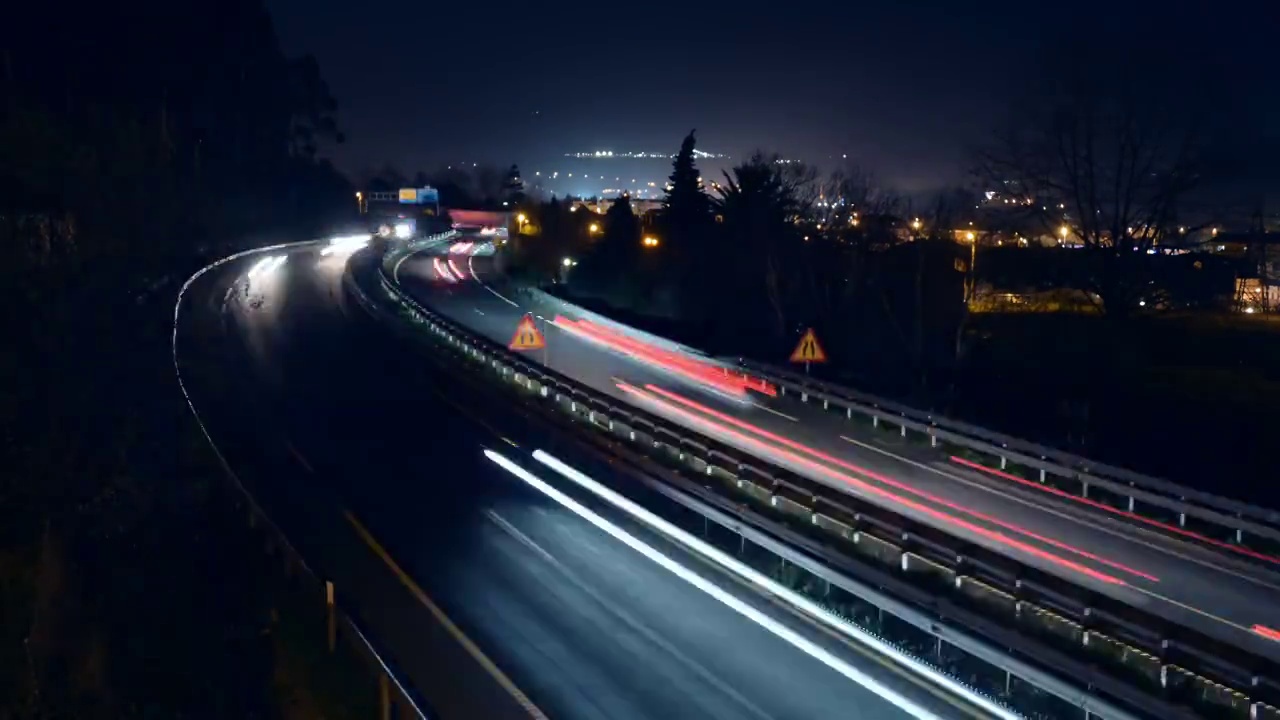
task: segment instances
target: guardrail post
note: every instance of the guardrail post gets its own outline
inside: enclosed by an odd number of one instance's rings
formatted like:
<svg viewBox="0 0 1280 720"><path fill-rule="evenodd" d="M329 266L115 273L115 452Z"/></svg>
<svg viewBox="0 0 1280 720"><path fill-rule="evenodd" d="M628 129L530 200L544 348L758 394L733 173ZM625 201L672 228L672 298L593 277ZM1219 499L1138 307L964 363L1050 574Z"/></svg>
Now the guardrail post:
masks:
<svg viewBox="0 0 1280 720"><path fill-rule="evenodd" d="M379 720L391 720L392 706L390 694L390 685L388 677L385 671L379 674Z"/></svg>
<svg viewBox="0 0 1280 720"><path fill-rule="evenodd" d="M335 590L333 582L326 580L325 585L327 617L327 640L329 652L332 654L336 648L336 621Z"/></svg>

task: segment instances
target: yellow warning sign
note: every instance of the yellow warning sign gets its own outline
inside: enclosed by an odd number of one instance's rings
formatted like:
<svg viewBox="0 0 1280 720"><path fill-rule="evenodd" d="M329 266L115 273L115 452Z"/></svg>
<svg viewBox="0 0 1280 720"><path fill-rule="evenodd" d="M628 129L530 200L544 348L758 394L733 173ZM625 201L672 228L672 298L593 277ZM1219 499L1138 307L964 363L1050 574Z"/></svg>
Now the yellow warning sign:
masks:
<svg viewBox="0 0 1280 720"><path fill-rule="evenodd" d="M811 327L804 334L790 357L790 361L794 363L827 362L827 357L816 336L814 331Z"/></svg>
<svg viewBox="0 0 1280 720"><path fill-rule="evenodd" d="M521 320L509 345L510 350L537 350L545 347L545 341L543 335L537 328L531 315L525 315Z"/></svg>

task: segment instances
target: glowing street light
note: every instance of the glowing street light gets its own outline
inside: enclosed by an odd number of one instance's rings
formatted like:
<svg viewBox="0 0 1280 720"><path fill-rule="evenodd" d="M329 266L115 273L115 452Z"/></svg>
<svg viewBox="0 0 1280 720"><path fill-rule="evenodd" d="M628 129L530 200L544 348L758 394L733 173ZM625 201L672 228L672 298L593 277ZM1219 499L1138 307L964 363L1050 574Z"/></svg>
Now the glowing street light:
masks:
<svg viewBox="0 0 1280 720"><path fill-rule="evenodd" d="M656 237L650 236L645 236L642 240L642 245L647 248L653 248L659 246L659 241Z"/></svg>
<svg viewBox="0 0 1280 720"><path fill-rule="evenodd" d="M918 218L914 218L911 224L912 229L917 231L921 229L922 225L922 221Z"/></svg>
<svg viewBox="0 0 1280 720"><path fill-rule="evenodd" d="M975 242L976 236L973 231L969 231L965 233L965 238L967 242L973 243Z"/></svg>
<svg viewBox="0 0 1280 720"><path fill-rule="evenodd" d="M590 234L596 234L600 232L600 227L598 223L593 223L590 224L588 229Z"/></svg>
<svg viewBox="0 0 1280 720"><path fill-rule="evenodd" d="M1069 229L1065 224L1059 228L1059 233L1063 240L1066 240L1069 234Z"/></svg>
<svg viewBox="0 0 1280 720"><path fill-rule="evenodd" d="M574 259L570 257L564 257L562 261L562 265L566 268L572 267L577 264Z"/></svg>
<svg viewBox="0 0 1280 720"><path fill-rule="evenodd" d="M518 213L517 216L517 220L520 225L526 224L527 220L527 216L523 213Z"/></svg>

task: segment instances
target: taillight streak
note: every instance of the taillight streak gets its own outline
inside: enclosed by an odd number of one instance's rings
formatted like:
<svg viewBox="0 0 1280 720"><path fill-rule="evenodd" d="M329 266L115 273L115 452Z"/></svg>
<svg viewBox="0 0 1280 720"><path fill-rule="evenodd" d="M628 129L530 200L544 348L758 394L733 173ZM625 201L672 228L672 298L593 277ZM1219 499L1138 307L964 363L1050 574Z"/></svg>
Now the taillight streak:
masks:
<svg viewBox="0 0 1280 720"><path fill-rule="evenodd" d="M439 277L449 282L455 282L457 279L441 261L438 257L434 257L432 261L433 267Z"/></svg>
<svg viewBox="0 0 1280 720"><path fill-rule="evenodd" d="M728 368L714 364L701 362L682 353L658 347L602 325L586 320L576 320L577 326L604 338L608 338L620 344L624 344L663 359L670 363L732 383L745 389L750 389L772 397L778 396L776 388L763 379L750 376L744 373L731 372Z"/></svg>
<svg viewBox="0 0 1280 720"><path fill-rule="evenodd" d="M1051 553L996 531L991 530L893 493L862 480L835 470L782 448L770 446L755 438L743 434L709 419L696 415L650 393L625 383L617 383L617 387L623 391L662 406L669 412L695 424L731 438L760 452L772 453L807 469L928 516L962 528L982 537L1105 583L1119 585L1128 585L1124 580Z"/></svg>
<svg viewBox="0 0 1280 720"><path fill-rule="evenodd" d="M1074 553L1080 556L1153 582L1159 582L1158 578L1154 576L1065 543L1039 534L1017 525L969 508L862 467L723 413L667 390L649 384L644 388L648 391L780 444L879 482L910 493L934 503L1015 532L1048 545Z"/></svg>
<svg viewBox="0 0 1280 720"><path fill-rule="evenodd" d="M1197 533L1184 528L1166 523L1131 512L1112 507L1102 502L1074 495L1065 491L1038 483L952 455L949 460L959 465L976 470L1057 496L1102 510L1208 544L1233 551L1237 553L1276 564L1280 564L1279 558Z"/></svg>
<svg viewBox="0 0 1280 720"><path fill-rule="evenodd" d="M577 333L617 351L654 365L666 371L735 396L743 396L748 388L762 392L759 382L747 377L729 373L726 369L701 363L673 352L656 348L626 336L608 331L590 322L557 316L554 323L563 329Z"/></svg>
<svg viewBox="0 0 1280 720"><path fill-rule="evenodd" d="M1252 628L1254 632L1270 640L1276 641L1280 641L1280 631L1256 623Z"/></svg>

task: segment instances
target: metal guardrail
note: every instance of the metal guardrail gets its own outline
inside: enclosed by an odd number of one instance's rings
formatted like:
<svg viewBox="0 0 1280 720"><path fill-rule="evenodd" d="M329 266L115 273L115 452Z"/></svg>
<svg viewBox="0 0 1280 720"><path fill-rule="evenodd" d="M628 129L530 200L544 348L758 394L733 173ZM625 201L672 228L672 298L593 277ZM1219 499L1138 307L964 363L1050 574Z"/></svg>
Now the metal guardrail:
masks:
<svg viewBox="0 0 1280 720"><path fill-rule="evenodd" d="M736 366L777 384L781 393L796 396L803 402L822 401L824 409L841 408L850 419L855 414L871 419L872 425L889 424L922 437L934 447L949 445L963 450L972 460L1004 473L1022 473L1043 484L1159 523L1176 522L1181 529L1201 530L1214 541L1232 543L1257 552L1280 555L1280 512L1185 487L1162 479L1094 461L1064 451L921 410L783 368L742 358L717 358L722 362ZM622 324L536 289L526 290L534 298L572 307L574 313L616 328ZM702 351L628 327L653 344L706 357ZM1000 477L996 474L983 474L991 480Z"/></svg>
<svg viewBox="0 0 1280 720"><path fill-rule="evenodd" d="M798 395L802 402L821 401L824 408L839 407L851 419L855 413L870 419L873 424L888 423L923 436L934 448L946 444L973 451L989 460L993 468L1005 472L1031 471L1031 478L1086 499L1097 501L1158 522L1176 521L1179 527L1206 531L1213 539L1268 554L1280 552L1280 529L1268 524L1280 524L1280 512L1190 489L1161 479L1095 462L1069 453L1019 439L970 424L925 412L768 364L737 358L734 364L776 383L781 393Z"/></svg>
<svg viewBox="0 0 1280 720"><path fill-rule="evenodd" d="M800 517L808 528L830 539L844 539L842 557L877 548L903 576L944 576L946 583L935 590L985 607L987 618L993 606L1006 613L1003 622L1025 627L1029 621L1037 630L1062 638L1094 661L1111 660L1148 680L1145 686L1158 692L1148 699L1156 702L1161 690L1188 686L1205 698L1221 696L1212 706L1247 707L1252 718L1275 712L1271 706L1232 687L1276 693L1277 685L1224 658L1240 654L1239 650L1181 628L1148 613L1072 585L1030 568L1010 564L1008 560L874 506L858 507L846 494L834 499L808 481L779 468L761 469L753 458L631 407L622 408L555 372L519 358L504 347L476 335L426 309L392 283L386 268L398 259L399 251L384 256L380 271L380 289L446 343L492 370L598 426L630 428L626 440L668 449L702 474L727 482L743 496L755 496L780 513ZM1098 687L1111 687L1113 696L1126 697L1111 675L1087 681ZM1076 678L1098 676L1083 665ZM1198 672L1190 672L1176 660L1197 665ZM1198 673L1202 672L1225 681L1226 685Z"/></svg>
<svg viewBox="0 0 1280 720"><path fill-rule="evenodd" d="M332 583L321 579L320 575L311 567L260 505L229 464L213 440L189 396L178 358L178 326L185 294L194 282L210 271L232 262L256 255L311 246L320 247L321 240L276 245L239 252L200 269L182 285L175 304L172 340L172 359L178 383L184 399L203 436L215 455L225 475L248 508L248 521L251 528L262 527L270 545L282 549L287 573L296 568L302 570L301 578L307 581L318 603L323 599L326 610L330 652L334 650L338 638L342 638L352 650L377 677L381 717L390 717L393 709L399 708L402 717L432 720L351 615L342 610L341 598L337 597Z"/></svg>

